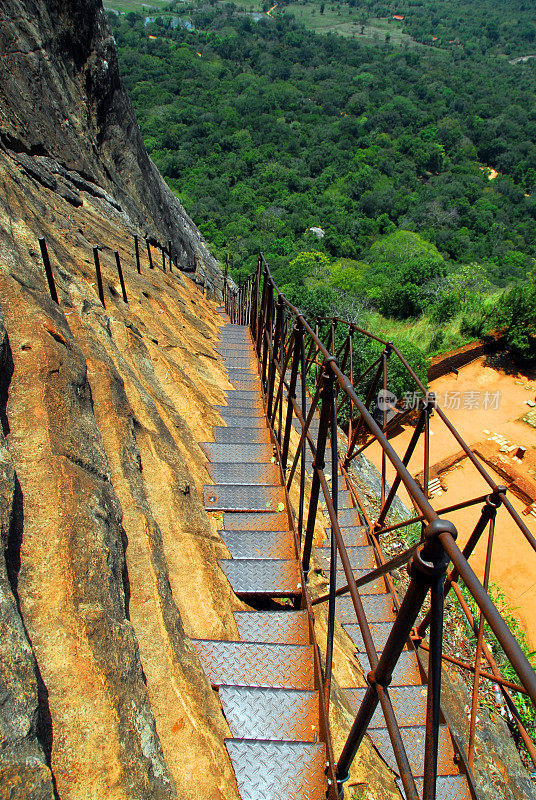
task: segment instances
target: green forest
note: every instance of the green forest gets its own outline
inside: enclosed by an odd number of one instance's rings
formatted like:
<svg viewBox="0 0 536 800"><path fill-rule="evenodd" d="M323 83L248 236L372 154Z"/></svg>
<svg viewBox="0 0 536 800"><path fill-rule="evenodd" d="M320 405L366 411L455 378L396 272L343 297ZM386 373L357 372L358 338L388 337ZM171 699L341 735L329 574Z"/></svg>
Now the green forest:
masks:
<svg viewBox="0 0 536 800"><path fill-rule="evenodd" d="M217 258L229 251L233 275L238 282L253 270L259 250L265 254L280 288L311 317L338 313L382 332L423 365L427 357L499 328L506 331L513 354L522 358L536 357L536 275L536 59L518 60L536 50L536 28L527 3L455 1L308 3L316 18L345 13L356 16L346 36L315 33L292 13L293 4L247 4L172 4L150 17L133 12L109 15L119 49L122 76L133 100L149 153L206 238ZM366 35L373 19L383 21L387 34Z"/></svg>

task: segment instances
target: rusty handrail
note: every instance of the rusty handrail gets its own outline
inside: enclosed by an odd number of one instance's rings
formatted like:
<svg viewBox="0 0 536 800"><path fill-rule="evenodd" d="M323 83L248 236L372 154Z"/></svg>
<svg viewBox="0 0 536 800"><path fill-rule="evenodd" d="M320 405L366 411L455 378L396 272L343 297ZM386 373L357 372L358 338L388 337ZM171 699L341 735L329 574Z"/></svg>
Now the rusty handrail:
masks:
<svg viewBox="0 0 536 800"><path fill-rule="evenodd" d="M324 690L329 703L335 596L349 591L372 669L369 678L369 687L337 767L337 778L341 785L378 702L381 704L407 797L416 798L415 785L389 699L387 685L399 655L412 630L430 588L432 600L431 619L430 657L424 789L425 800L435 797L442 642L443 599L447 578L446 569L449 559L454 566L453 573L464 581L481 612L474 678L495 676L504 693L519 686L502 678L481 637L485 619L518 676L520 686L536 706L536 674L467 561L472 549L461 551L456 544L457 529L447 520L441 519L428 500L428 416L433 407L492 489L500 498L531 544L534 538L505 497L503 487L499 488L457 433L396 346L339 318L329 321L327 346L296 306L292 305L279 290L261 253L254 278L250 279L246 293L248 308L246 315L239 315L244 293L233 294L233 313L250 324L261 363L261 382L271 415L270 423L280 444L283 431L283 396L287 405L283 446L286 464L292 415L296 416L302 431L287 483L289 490L301 462L299 527L300 539L304 523L303 508L305 489L305 448L308 444L314 458L309 513L303 545L303 569L307 573L320 491L322 491L331 525L331 552L330 593L314 602L328 601L327 671ZM381 658L376 653L357 588L365 581L355 581L337 519L336 479L329 488L324 471L324 450L328 436L337 445L337 399L350 401L350 430L352 442L357 439L351 420L353 407L359 412L359 423L382 448L381 510L373 537L377 547L378 534L420 521L424 536L411 557L410 572L412 578ZM386 347L377 362L376 381L387 387L387 360L391 354L399 359L427 400L421 415L421 430L425 439L425 469L423 489L407 470L412 448L401 460L386 436L387 420L383 412L383 425L378 424L368 409L372 395L363 402L353 387L353 333L363 334ZM399 483L404 484L417 513L410 521L388 525L387 513ZM336 351L350 365L350 380L334 356L336 325L343 323L349 326L348 338ZM316 396L306 409L306 379L313 367L316 374ZM348 585L335 589L335 558L340 557ZM395 468L395 483L386 498L386 460ZM441 514L483 501L482 497L442 509ZM312 436L311 423L317 406L320 412L319 432ZM478 652L486 656L492 672L481 669ZM298 376L301 382L301 404L296 397ZM483 523L474 536L473 547L485 528ZM380 566L370 574L384 574L379 556ZM284 377L292 364L290 384ZM375 366L370 366L361 377L365 377ZM332 464L332 482L335 471L335 459ZM331 394L330 383L338 388ZM275 431L277 410L279 430ZM332 447L332 457L336 459L336 449ZM472 718L476 714L474 698ZM479 695L474 687L473 698Z"/></svg>

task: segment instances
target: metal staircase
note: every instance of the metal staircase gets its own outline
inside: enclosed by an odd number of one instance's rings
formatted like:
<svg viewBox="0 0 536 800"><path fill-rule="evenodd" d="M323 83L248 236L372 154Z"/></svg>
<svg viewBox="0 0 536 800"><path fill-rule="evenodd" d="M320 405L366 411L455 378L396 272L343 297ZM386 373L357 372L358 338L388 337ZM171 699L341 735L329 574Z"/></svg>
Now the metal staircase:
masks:
<svg viewBox="0 0 536 800"><path fill-rule="evenodd" d="M236 595L260 610L234 614L241 640L233 642L197 640L193 641L204 669L213 687L218 689L222 708L234 738L226 740L242 800L324 800L328 792L327 746L321 735L319 671L315 669L315 650L296 538L289 521L289 511L279 468L274 462L274 450L264 411L257 362L248 327L228 324L222 327L220 353L227 366L229 380L235 388L228 394L228 405L218 408L226 426L213 428L215 441L201 444L209 460L208 470L215 484L204 487L205 509L223 513L222 537L232 557L219 561ZM286 598L287 604L278 604L276 598Z"/></svg>
<svg viewBox="0 0 536 800"><path fill-rule="evenodd" d="M492 534L496 510L501 504L503 487L494 487L463 553L455 546L456 528L431 508L426 493L406 471L414 441L401 461L385 437L386 417L379 426L368 412L372 388L364 404L338 366L337 359L281 294L274 303L276 287L262 258L256 277L234 295L227 292L219 350L232 386L225 405L217 408L225 425L213 428L214 441L202 443L211 482L203 488L205 509L222 515L221 537L232 557L219 562L235 593L251 610L235 612L239 641L193 641L205 673L218 694L233 738L225 740L242 800L336 800L341 794L353 759L365 732L394 775L402 797L411 800L476 800L477 794L471 772L474 742L469 741L469 759L457 735L453 738L440 709L443 597L462 577L485 619L519 675L520 688L534 700L536 689L534 673L466 562L488 523ZM331 684L335 617L352 641L368 685L341 688L356 718L337 763L331 747L328 717ZM386 563L377 536L389 529L388 511L396 490L386 484L385 459L389 458L409 493L422 528L422 541ZM381 506L375 523L369 519L346 469L357 447L361 423L365 434L381 444L384 454L381 481ZM483 652L509 703L509 689L517 686L502 678L479 633L473 673L478 698L478 661ZM337 408L350 399L349 445L345 458L339 453ZM410 583L401 604L395 596L388 570L410 562ZM315 636L314 607L323 601L328 603L328 636L321 655ZM329 594L311 598L305 582L313 562L329 579ZM322 507L326 516L326 539L318 547L314 529ZM431 405L427 398L413 439L426 432ZM389 348L366 372L377 367L375 381L385 377ZM291 509L288 492L294 480L300 482L299 509ZM416 631L414 625L428 595L432 603ZM426 675L415 647L421 646L429 653ZM345 345L352 375L352 328ZM361 414L357 427L351 428L354 408ZM290 447L292 426L300 439ZM311 369L315 375L310 396L305 383L311 386ZM336 349L332 323L331 348ZM429 645L423 640L430 626ZM455 567L447 574L449 558Z"/></svg>

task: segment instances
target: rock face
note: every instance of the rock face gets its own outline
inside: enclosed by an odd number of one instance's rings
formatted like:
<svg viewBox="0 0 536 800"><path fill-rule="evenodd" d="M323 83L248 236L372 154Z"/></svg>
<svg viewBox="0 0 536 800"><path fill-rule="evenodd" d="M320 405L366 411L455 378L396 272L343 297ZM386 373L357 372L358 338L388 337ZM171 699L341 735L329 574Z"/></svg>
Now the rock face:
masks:
<svg viewBox="0 0 536 800"><path fill-rule="evenodd" d="M149 265L143 234L171 243L184 266L197 254L198 277L216 290L222 277L194 227L146 155L130 104L119 80L114 46L100 2L93 0L6 0L0 7L0 695L0 800L102 800L238 799L236 783L223 741L228 732L221 708L191 648L189 637L232 638L237 634L231 612L239 606L216 562L227 553L199 498L207 478L204 455L195 442L209 439L212 424L222 424L211 407L223 401L227 382L214 350L218 328L215 306L188 277L162 270L161 256L153 249L153 270ZM36 239L45 235L60 303L51 300ZM99 244L106 309L97 296L92 246ZM114 252L121 257L129 304L122 301ZM141 276L136 269L133 234L140 236Z"/></svg>
<svg viewBox="0 0 536 800"><path fill-rule="evenodd" d="M170 241L183 266L193 267L195 257L200 272L212 283L221 281L217 264L208 252L202 238L178 201L165 184L147 155L130 101L120 80L115 44L100 0L4 0L0 10L0 144L15 157L25 172L42 185L56 192L75 206L82 203L80 191L89 192L122 212L139 230L166 245Z"/></svg>

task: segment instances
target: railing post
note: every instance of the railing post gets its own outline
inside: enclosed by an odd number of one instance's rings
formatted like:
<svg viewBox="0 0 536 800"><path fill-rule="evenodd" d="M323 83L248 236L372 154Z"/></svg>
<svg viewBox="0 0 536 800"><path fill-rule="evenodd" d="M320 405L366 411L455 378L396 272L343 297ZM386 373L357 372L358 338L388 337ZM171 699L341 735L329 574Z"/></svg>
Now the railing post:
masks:
<svg viewBox="0 0 536 800"><path fill-rule="evenodd" d="M448 559L438 536L448 531L454 540L457 535L454 525L447 520L435 519L426 528L423 542L412 558L409 569L411 580L376 669L371 671L367 677L369 685L337 765L337 778L341 785L347 778L350 766L369 725L379 701L379 688L384 689L391 683L393 671L410 634L430 587L436 582L443 582ZM432 723L437 719L436 707L438 679L434 671L432 685L429 689L428 705ZM401 778L407 798L418 798L412 774L401 773ZM432 745L437 742L437 731L430 733L427 726L425 769L434 772L435 768L433 763L427 767L427 763L430 759ZM438 652L440 648L440 632L438 629L434 646ZM434 669L437 662L434 658Z"/></svg>
<svg viewBox="0 0 536 800"><path fill-rule="evenodd" d="M272 323L273 301L273 288L266 275L267 286L266 299L264 310L264 319L262 337L262 346L263 350L262 361L262 385L265 393L267 389L267 365L269 353L269 347L272 341L273 328Z"/></svg>
<svg viewBox="0 0 536 800"><path fill-rule="evenodd" d="M324 469L325 450L330 421L333 387L335 376L331 368L331 364L336 361L332 355L325 360L320 378L323 382L321 394L321 405L317 448L313 463L313 471L307 525L303 553L303 569L306 577L309 569L320 488L320 480L318 472Z"/></svg>
<svg viewBox="0 0 536 800"><path fill-rule="evenodd" d="M332 521L330 544L330 576L328 608L328 625L325 664L325 699L328 710L329 704L332 672L336 603L337 559L337 543ZM329 388L331 395L329 399L330 405L331 428L330 432L331 450L331 467L332 473L331 492L334 520L338 517L338 439L337 416L337 385L334 377L329 383Z"/></svg>
<svg viewBox="0 0 536 800"><path fill-rule="evenodd" d="M118 251L114 251L117 269L121 287L124 302L128 304L128 300L123 275L120 259Z"/></svg>
<svg viewBox="0 0 536 800"><path fill-rule="evenodd" d="M267 405L267 416L273 426L272 413L272 408L276 370L276 363L281 351L283 302L281 295L279 295L276 304L276 318L272 348L272 353L268 378Z"/></svg>
<svg viewBox="0 0 536 800"><path fill-rule="evenodd" d="M296 397L296 392L297 378L300 365L301 354L303 343L304 330L300 318L298 318L295 325L294 348L292 359L291 379L290 379L285 427L282 450L282 458L281 463L283 472L285 472L287 465L291 431L293 412L293 401Z"/></svg>
<svg viewBox="0 0 536 800"><path fill-rule="evenodd" d="M105 303L103 287L99 257L98 248L97 246L93 246L93 253L96 275L99 297L104 308L105 307Z"/></svg>
<svg viewBox="0 0 536 800"><path fill-rule="evenodd" d="M154 269L154 265L153 262L152 257L149 240L147 236L146 239L146 244L148 256L149 264L150 269Z"/></svg>
<svg viewBox="0 0 536 800"><path fill-rule="evenodd" d="M469 559L479 541L481 536L491 519L494 519L498 509L502 503L502 499L507 490L505 486L498 486L496 490L489 495L481 511L481 515L476 524L474 529L464 547L462 553L465 559ZM446 597L452 587L452 583L456 581L458 577L457 569L453 569L447 577L444 584L444 596ZM428 612L416 630L418 640L423 639L430 621L430 612Z"/></svg>
<svg viewBox="0 0 536 800"><path fill-rule="evenodd" d="M40 248L50 293L52 299L55 303L59 304L54 278L47 249L45 237L39 237L38 241Z"/></svg>
<svg viewBox="0 0 536 800"><path fill-rule="evenodd" d="M256 342L257 337L258 315L258 306L260 285L261 265L261 258L259 254L252 292L251 315L250 324L253 341Z"/></svg>
<svg viewBox="0 0 536 800"><path fill-rule="evenodd" d="M135 252L136 260L136 266L138 274L141 274L140 255L139 251L139 247L138 236L134 235Z"/></svg>
<svg viewBox="0 0 536 800"><path fill-rule="evenodd" d="M263 277L263 287L260 312L258 319L256 335L256 349L259 360L261 356L261 351L263 344L263 334L266 323L266 314L267 300L268 284L267 271L265 268L262 273Z"/></svg>
<svg viewBox="0 0 536 800"><path fill-rule="evenodd" d="M435 406L435 395L431 392L428 396L425 407L423 408L402 462L407 467L411 458L426 424L426 421ZM385 521L393 500L398 490L401 480L400 475L396 474L387 497L385 501L382 505L380 513L374 527L376 532L380 531Z"/></svg>

